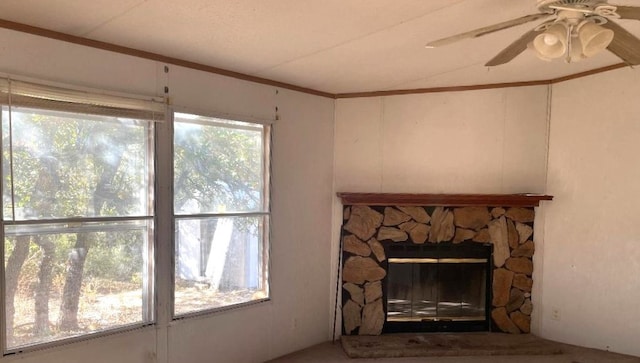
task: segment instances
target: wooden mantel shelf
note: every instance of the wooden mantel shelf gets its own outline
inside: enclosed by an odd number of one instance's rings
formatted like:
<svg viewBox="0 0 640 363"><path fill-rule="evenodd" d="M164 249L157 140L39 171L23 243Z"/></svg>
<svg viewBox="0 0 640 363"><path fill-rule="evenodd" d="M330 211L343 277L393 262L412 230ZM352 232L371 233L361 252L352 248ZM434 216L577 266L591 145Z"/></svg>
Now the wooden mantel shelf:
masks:
<svg viewBox="0 0 640 363"><path fill-rule="evenodd" d="M393 193L362 193L338 192L337 196L341 198L343 205L392 206L390 205L411 206L492 206L515 207L538 207L541 200L552 200L554 196L535 194L415 194Z"/></svg>

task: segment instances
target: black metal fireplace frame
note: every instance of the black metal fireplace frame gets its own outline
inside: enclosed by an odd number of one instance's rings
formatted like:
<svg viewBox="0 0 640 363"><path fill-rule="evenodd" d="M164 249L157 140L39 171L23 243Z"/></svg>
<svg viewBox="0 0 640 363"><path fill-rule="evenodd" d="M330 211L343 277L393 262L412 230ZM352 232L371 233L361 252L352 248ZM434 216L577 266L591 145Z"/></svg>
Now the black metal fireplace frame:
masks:
<svg viewBox="0 0 640 363"><path fill-rule="evenodd" d="M457 321L444 319L435 321L387 321L388 275L382 280L383 298L383 305L385 317L382 333L417 332L460 332L491 331L491 326L492 276L493 268L492 257L493 245L471 242L465 242L456 244L449 242L417 244L410 242L392 242L383 244L387 258L383 263L384 268L389 272L389 258L413 258L418 256L433 258L477 258L486 259L485 316L485 320L469 320Z"/></svg>

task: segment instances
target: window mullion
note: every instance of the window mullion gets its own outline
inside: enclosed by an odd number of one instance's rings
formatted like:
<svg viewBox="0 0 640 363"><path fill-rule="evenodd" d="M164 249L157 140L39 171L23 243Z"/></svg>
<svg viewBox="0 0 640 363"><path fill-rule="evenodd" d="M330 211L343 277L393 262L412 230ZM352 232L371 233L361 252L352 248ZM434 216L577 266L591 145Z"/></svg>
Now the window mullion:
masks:
<svg viewBox="0 0 640 363"><path fill-rule="evenodd" d="M241 212L237 213L203 213L185 214L181 214L175 215L175 219L203 219L208 218L243 217L265 216L269 215L269 212Z"/></svg>
<svg viewBox="0 0 640 363"><path fill-rule="evenodd" d="M4 245L0 249L0 259L2 263L0 267L0 309L2 309L2 314L0 314L0 355L7 351L6 343L7 339L6 320L6 294L5 259L5 251L4 220L4 198L0 198L0 239ZM4 139L2 130L4 122L3 117L3 108L0 104L0 153L4 153ZM0 196L4 196L4 183L0 182ZM4 158L0 158L0 170L4 170ZM0 177L2 177L1 172Z"/></svg>
<svg viewBox="0 0 640 363"><path fill-rule="evenodd" d="M143 306L143 319L150 322L156 320L156 300L155 296L157 277L156 273L155 242L155 231L157 227L154 223L152 228L148 228L145 241L146 251L143 253L144 267L142 292ZM155 125L151 124L146 129L145 147L146 151L145 165L147 172L145 179L148 190L146 204L147 214L154 215L155 195L155 131Z"/></svg>
<svg viewBox="0 0 640 363"><path fill-rule="evenodd" d="M172 122L166 122L155 125L155 203L156 219L155 228L156 288L156 320L161 327L166 327L172 318L173 266L173 253L174 249L173 240L174 231L173 213L173 171Z"/></svg>

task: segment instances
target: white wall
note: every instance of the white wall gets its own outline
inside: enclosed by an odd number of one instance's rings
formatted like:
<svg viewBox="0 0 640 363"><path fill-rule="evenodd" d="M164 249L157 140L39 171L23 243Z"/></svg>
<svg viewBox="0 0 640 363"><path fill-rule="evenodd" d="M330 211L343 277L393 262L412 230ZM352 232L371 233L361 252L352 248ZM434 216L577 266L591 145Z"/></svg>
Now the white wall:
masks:
<svg viewBox="0 0 640 363"><path fill-rule="evenodd" d="M340 99L336 101L335 172L335 189L340 192L437 193L543 193L545 189L548 119L547 113L548 88L544 86L532 87L350 99ZM332 253L332 272L338 265L339 231L342 218L340 201L334 197L334 215ZM536 257L534 261L535 281L543 259ZM541 245L541 233L536 233L535 240ZM538 286L534 282L534 306ZM534 309L533 331L537 329ZM334 284L336 279L334 271L332 278ZM538 217L535 223L542 224Z"/></svg>
<svg viewBox="0 0 640 363"><path fill-rule="evenodd" d="M341 99L336 102L335 177L337 191L440 193L539 193L544 191L547 133L547 87L534 87L350 99Z"/></svg>
<svg viewBox="0 0 640 363"><path fill-rule="evenodd" d="M165 85L169 87L172 105L196 112L217 113L266 119L274 119L276 106L280 117L273 127L272 176L271 301L235 310L173 322L168 321L166 309L168 271L161 272L159 281L160 321L156 326L41 351L0 358L0 362L20 361L25 363L120 362L124 363L259 362L329 339L327 291L330 284L330 237L327 233L331 228L334 100L252 83L169 65L169 74L164 74L164 64L6 30L0 30L0 73L23 76L61 83L136 94L162 96ZM168 262L167 236L160 236L160 264Z"/></svg>
<svg viewBox="0 0 640 363"><path fill-rule="evenodd" d="M548 193L556 196L545 211L545 242L542 296L542 320L541 333L545 338L640 356L638 337L640 330L640 206L640 104L637 100L640 93L640 71L622 69L554 85L553 89L548 180ZM558 309L560 320L551 319L551 309Z"/></svg>

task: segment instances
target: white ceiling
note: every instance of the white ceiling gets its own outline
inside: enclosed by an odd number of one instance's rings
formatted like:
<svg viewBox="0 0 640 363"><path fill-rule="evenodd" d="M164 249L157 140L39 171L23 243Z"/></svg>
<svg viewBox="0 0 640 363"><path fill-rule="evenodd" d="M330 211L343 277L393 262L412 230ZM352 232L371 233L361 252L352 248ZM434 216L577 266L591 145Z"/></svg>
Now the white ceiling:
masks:
<svg viewBox="0 0 640 363"><path fill-rule="evenodd" d="M619 59L607 51L579 63L566 64L561 61L543 62L527 50L508 64L488 69L482 65L502 49L538 23L531 23L435 49L425 49L424 44L432 40L537 12L536 0L219 0L1 0L0 5L0 18L78 36L138 49L281 82L331 93L342 93L454 86L551 79L618 63ZM620 25L640 37L640 21L620 20ZM615 4L640 6L639 0L611 0Z"/></svg>

